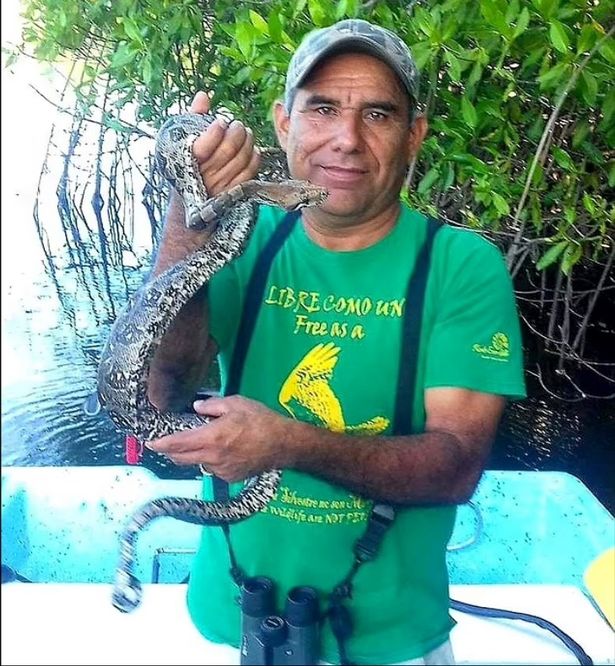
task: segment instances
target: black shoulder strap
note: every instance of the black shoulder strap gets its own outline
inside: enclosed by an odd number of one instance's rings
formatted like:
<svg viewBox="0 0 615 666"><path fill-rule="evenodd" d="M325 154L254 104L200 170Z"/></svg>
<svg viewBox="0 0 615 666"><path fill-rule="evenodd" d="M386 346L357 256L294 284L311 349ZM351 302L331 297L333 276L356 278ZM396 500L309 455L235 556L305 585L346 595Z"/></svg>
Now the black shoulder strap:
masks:
<svg viewBox="0 0 615 666"><path fill-rule="evenodd" d="M443 224L435 218L428 218L426 238L417 258L415 268L407 287L404 316L402 326L402 339L393 427L393 435L409 435L412 431L412 409L414 401L416 378L418 366L420 341L426 287L430 265L432 248L436 233Z"/></svg>
<svg viewBox="0 0 615 666"><path fill-rule="evenodd" d="M420 348L421 329L425 295L434 239L442 224L439 220L428 218L426 238L417 258L415 267L407 286L404 315L402 323L402 333L394 418L392 431L394 435L409 435L412 431L412 416ZM355 575L362 564L375 558L385 536L395 517L395 507L382 503L374 503L371 510L364 533L356 542L353 549L354 560L348 574L334 589L330 595L328 614L332 631L337 641L340 660L340 664L350 664L346 649L346 642L352 634L352 619L349 611L343 602L352 596L352 586Z"/></svg>
<svg viewBox="0 0 615 666"><path fill-rule="evenodd" d="M244 306L238 330L235 347L229 370L225 391L225 395L232 395L238 392L244 365L252 335L264 292L268 275L273 261L278 252L290 234L301 212L299 210L288 212L275 230L257 260L246 289Z"/></svg>
<svg viewBox="0 0 615 666"><path fill-rule="evenodd" d="M259 256L255 265L246 289L244 306L237 336L236 342L225 389L225 395L232 395L238 392L244 365L247 353L262 300L268 276L273 260L288 237L301 213L297 210L287 213L275 230ZM230 539L230 529L226 522L221 525L228 547L231 566L230 573L237 586L241 586L245 576L243 572L237 563ZM228 483L219 477L212 476L212 487L214 499L219 502L228 501L230 495Z"/></svg>

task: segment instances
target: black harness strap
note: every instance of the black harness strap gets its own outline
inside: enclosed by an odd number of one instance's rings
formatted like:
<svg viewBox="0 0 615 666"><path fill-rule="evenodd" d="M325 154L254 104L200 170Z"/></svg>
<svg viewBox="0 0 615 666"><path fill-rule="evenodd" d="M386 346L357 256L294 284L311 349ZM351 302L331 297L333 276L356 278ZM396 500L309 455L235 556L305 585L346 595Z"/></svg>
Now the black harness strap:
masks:
<svg viewBox="0 0 615 666"><path fill-rule="evenodd" d="M438 219L428 218L426 238L418 256L413 274L408 284L406 295L405 309L402 327L402 338L396 400L393 424L393 435L409 435L412 431L412 407L414 403L416 376L418 367L420 340L424 301L434 239L442 224Z"/></svg>
<svg viewBox="0 0 615 666"><path fill-rule="evenodd" d="M228 523L221 523L220 526L223 532L228 548L230 564L230 573L233 580L240 589L246 578L245 574L237 562L234 550L230 538L230 528ZM219 502L228 501L230 497L230 491L228 482L212 474L212 487L214 499Z"/></svg>
<svg viewBox="0 0 615 666"><path fill-rule="evenodd" d="M244 365L256 321L257 316L260 309L268 275L273 261L275 257L293 229L297 220L302 212L298 210L287 213L270 238L257 260L255 265L246 290L244 307L237 335L235 347L229 370L225 391L225 395L232 395L238 392Z"/></svg>
<svg viewBox="0 0 615 666"><path fill-rule="evenodd" d="M434 239L442 224L439 220L429 217L426 238L417 258L415 267L407 286L405 308L402 324L402 333L395 408L392 431L394 435L409 435L412 431L412 416L421 337L421 329L426 288ZM382 503L374 503L368 519L365 533L356 542L353 549L355 558L348 574L335 588L330 596L328 613L333 633L337 641L341 664L350 664L345 647L346 640L352 635L352 619L348 609L343 602L352 597L352 582L360 566L366 562L374 559L378 552L384 537L395 517L395 507Z"/></svg>
<svg viewBox="0 0 615 666"><path fill-rule="evenodd" d="M244 307L238 330L235 348L231 362L224 395L232 395L238 392L244 365L256 320L260 307L271 265L275 257L290 234L300 214L300 210L288 212L277 227L259 256L253 270L246 290ZM220 523L227 543L231 565L230 572L235 583L241 587L246 577L237 562L230 538L230 529L228 523ZM230 496L229 483L218 477L212 476L212 487L214 500L222 502L228 500Z"/></svg>

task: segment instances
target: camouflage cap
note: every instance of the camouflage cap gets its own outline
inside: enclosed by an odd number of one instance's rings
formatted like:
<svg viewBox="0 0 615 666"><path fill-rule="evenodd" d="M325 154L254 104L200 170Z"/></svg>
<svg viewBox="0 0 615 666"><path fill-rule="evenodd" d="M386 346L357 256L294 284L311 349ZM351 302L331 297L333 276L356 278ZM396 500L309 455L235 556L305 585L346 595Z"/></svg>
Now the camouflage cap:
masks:
<svg viewBox="0 0 615 666"><path fill-rule="evenodd" d="M370 54L385 62L397 75L416 105L418 97L419 74L410 50L400 37L391 31L361 19L345 19L330 26L309 32L296 50L290 62L287 74L285 90L285 107L290 112L296 91L316 64L326 56L337 52L349 50Z"/></svg>

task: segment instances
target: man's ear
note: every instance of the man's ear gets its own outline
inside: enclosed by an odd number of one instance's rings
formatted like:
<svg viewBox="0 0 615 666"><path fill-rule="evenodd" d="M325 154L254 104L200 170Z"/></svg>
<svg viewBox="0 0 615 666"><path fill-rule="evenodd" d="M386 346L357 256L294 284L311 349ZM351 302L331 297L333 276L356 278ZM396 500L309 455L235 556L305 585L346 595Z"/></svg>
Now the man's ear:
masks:
<svg viewBox="0 0 615 666"><path fill-rule="evenodd" d="M287 141L290 118L286 111L283 101L279 101L274 102L272 111L274 126L279 145L285 152L287 147Z"/></svg>
<svg viewBox="0 0 615 666"><path fill-rule="evenodd" d="M419 116L415 118L409 133L407 146L408 150L408 156L409 160L416 156L420 150L422 144L428 130L428 123L426 117L420 114Z"/></svg>

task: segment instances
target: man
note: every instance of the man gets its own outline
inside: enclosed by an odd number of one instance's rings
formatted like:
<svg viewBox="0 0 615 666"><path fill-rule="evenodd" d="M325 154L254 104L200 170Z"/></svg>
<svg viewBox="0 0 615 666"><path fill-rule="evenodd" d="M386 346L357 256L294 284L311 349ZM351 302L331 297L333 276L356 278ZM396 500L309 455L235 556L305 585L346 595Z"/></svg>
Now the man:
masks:
<svg viewBox="0 0 615 666"><path fill-rule="evenodd" d="M420 253L435 227L421 214L400 204L399 196L408 165L418 152L427 130L427 119L417 114L417 71L407 47L395 34L361 20L347 20L308 35L293 56L288 72L285 99L273 108L277 137L287 156L291 176L325 187L330 195L322 206L306 209L273 253L261 293L250 291L256 264L284 216L282 211L263 207L246 251L213 278L206 293L190 303L167 336L157 356L150 387L150 396L161 408L180 408L196 392L212 354L218 352L225 396L195 403L197 413L215 418L206 426L166 437L149 445L179 464L199 464L221 479L234 483L269 469L284 469L277 497L260 513L230 528L231 551L244 575L271 577L277 585L279 605L294 585L316 587L326 608L333 590L346 578L354 560L353 545L365 533L373 500L397 506L397 515L383 537L379 552L352 576L352 598L341 598L355 626L350 638L336 640L329 622L324 623L322 659L335 662L340 655L354 663L451 663L446 546L454 524L455 506L471 497L486 463L506 398L524 396L519 327L510 280L498 249L472 232L442 226L434 237L430 265ZM196 627L210 640L239 644L238 586L229 573L231 560L222 529L205 528L190 580L187 602ZM218 120L196 141L193 149L209 192L214 195L256 175L259 159L250 130ZM171 203L155 270L159 273L205 240L207 233L185 230L180 202ZM256 317L248 334L240 326L246 307L256 307ZM239 377L232 360L240 346L247 354ZM208 99L201 93L194 100L193 111L208 111ZM417 272L427 280L422 308L418 283ZM416 370L411 382L400 379L411 365ZM212 498L210 478L204 480L204 497Z"/></svg>

